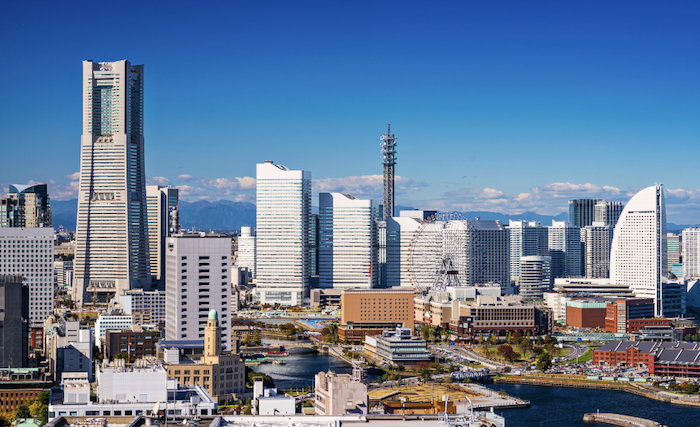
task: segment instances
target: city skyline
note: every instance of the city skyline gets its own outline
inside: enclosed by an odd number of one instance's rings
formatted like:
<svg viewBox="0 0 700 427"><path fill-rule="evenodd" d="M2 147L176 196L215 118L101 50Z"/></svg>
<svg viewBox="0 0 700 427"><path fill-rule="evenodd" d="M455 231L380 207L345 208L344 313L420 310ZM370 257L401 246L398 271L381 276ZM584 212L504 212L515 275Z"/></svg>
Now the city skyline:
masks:
<svg viewBox="0 0 700 427"><path fill-rule="evenodd" d="M314 172L314 201L318 192L346 192L362 198L381 199L382 185L380 139L389 121L397 138L396 205L459 211L484 210L510 214L529 211L550 215L565 212L568 199L591 198L627 201L637 191L654 183L665 184L670 223L697 223L694 213L700 205L700 185L689 168L670 167L675 153L692 155L699 128L697 122L699 85L693 75L699 59L685 53L696 50L699 30L692 22L694 3L662 8L650 3L623 2L601 8L595 5L447 4L426 10L415 3L292 6L274 2L267 5L245 4L188 10L175 5L163 19L153 20L161 11L148 4L140 15L122 19L145 33L105 34L98 40L85 40L78 24L95 11L80 8L29 10L26 5L13 4L3 19L0 34L16 42L5 46L5 58L25 65L3 69L5 102L0 117L0 140L6 141L7 156L19 155L30 145L40 152L32 165L10 164L0 181L1 189L13 182L48 182L52 200L72 200L77 194L80 116L79 78L74 77L82 60L115 61L126 58L149 66L149 84L145 106L146 168L149 184L178 186L184 201L223 199L254 202L255 164L271 158L293 168ZM60 85L34 85L48 63ZM658 148L667 148L668 159L659 162ZM187 58L187 67L174 65L179 58ZM50 40L36 35L54 33Z"/></svg>

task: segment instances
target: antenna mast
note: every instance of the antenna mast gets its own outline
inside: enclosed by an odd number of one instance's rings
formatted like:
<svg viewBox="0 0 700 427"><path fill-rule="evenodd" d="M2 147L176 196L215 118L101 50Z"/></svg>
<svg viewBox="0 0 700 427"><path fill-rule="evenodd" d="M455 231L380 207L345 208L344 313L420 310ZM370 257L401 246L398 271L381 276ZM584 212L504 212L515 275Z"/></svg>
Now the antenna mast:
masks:
<svg viewBox="0 0 700 427"><path fill-rule="evenodd" d="M383 219L386 220L390 217L394 217L394 187L395 189L394 181L396 158L396 144L397 144L395 135L390 132L390 124L388 124L388 133L381 136L381 142L383 161L382 159L383 169L383 192L384 196L383 203Z"/></svg>

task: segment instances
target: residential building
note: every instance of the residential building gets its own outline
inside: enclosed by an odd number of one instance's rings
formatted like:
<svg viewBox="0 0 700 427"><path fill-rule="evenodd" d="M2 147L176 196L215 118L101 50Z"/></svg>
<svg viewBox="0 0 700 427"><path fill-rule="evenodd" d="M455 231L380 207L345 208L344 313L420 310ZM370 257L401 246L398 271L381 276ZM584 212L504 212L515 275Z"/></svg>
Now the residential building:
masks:
<svg viewBox="0 0 700 427"><path fill-rule="evenodd" d="M666 217L663 187L659 184L644 189L637 193L627 204L615 228L611 250L610 273L611 283L629 285L636 296L643 298L653 298L655 302L655 314L663 317L663 296L662 287L667 281L667 248Z"/></svg>
<svg viewBox="0 0 700 427"><path fill-rule="evenodd" d="M54 255L54 230L50 228L0 228L0 274L22 275L22 283L27 284L29 295L29 315L30 327L41 328L45 319L53 311L54 297L54 275L53 271Z"/></svg>
<svg viewBox="0 0 700 427"><path fill-rule="evenodd" d="M350 414L368 414L368 399L367 386L357 377L353 378L351 374L338 374L334 372L325 372L321 371L315 375L315 400L314 404L316 416L340 416Z"/></svg>
<svg viewBox="0 0 700 427"><path fill-rule="evenodd" d="M216 402L224 402L235 394L245 393L245 365L239 355L228 351L224 351L222 328L219 323L217 310L213 309L208 313L204 337L204 353L198 363L178 357L179 350L175 350L175 358L177 362L168 362L167 369L168 377L176 379L179 384L203 386ZM231 332L226 326L227 333Z"/></svg>
<svg viewBox="0 0 700 427"><path fill-rule="evenodd" d="M2 317L0 317L0 367L10 367L24 368L28 367L29 301L29 287L23 284L23 277L19 274L6 274L0 275L0 310L2 310Z"/></svg>
<svg viewBox="0 0 700 427"><path fill-rule="evenodd" d="M319 287L324 288L347 288L351 289L376 287L378 271L377 265L377 230L376 226L377 206L372 200L366 200L358 199L349 194L341 193L319 193L319 256L318 260L319 276Z"/></svg>
<svg viewBox="0 0 700 427"><path fill-rule="evenodd" d="M551 272L553 278L560 277L580 277L582 274L581 259L582 261L581 246L581 235L580 228L571 226L569 222L552 220L552 226L548 227L548 237L549 255L552 259Z"/></svg>
<svg viewBox="0 0 700 427"><path fill-rule="evenodd" d="M551 265L552 261L551 257L545 256L526 256L521 258L520 265L520 278L519 282L520 294L523 298L534 299L542 299L545 292L549 292L552 288L552 282Z"/></svg>
<svg viewBox="0 0 700 427"><path fill-rule="evenodd" d="M601 222L594 222L591 226L587 226L581 229L581 236L584 244L585 252L585 269L584 273L586 278L598 278L605 279L609 278L610 250L613 234L613 227Z"/></svg>
<svg viewBox="0 0 700 427"><path fill-rule="evenodd" d="M135 289L126 292L119 296L119 305L124 314L131 315L135 317L137 313L149 313L151 321L155 324L160 324L165 322L166 318L166 291Z"/></svg>
<svg viewBox="0 0 700 427"><path fill-rule="evenodd" d="M311 184L311 172L299 170L291 170L284 166L274 164L271 160L257 165L256 181L256 273L257 291L262 304L266 303L301 306L309 293L310 267L310 256Z"/></svg>
<svg viewBox="0 0 700 427"><path fill-rule="evenodd" d="M32 228L43 227L50 228L52 225L52 217L49 198L46 184L21 185L12 183L9 187L9 193L6 198L0 199L0 227L25 227Z"/></svg>
<svg viewBox="0 0 700 427"><path fill-rule="evenodd" d="M157 355L156 345L160 338L160 331L151 329L144 329L140 327L134 327L134 328L118 330L110 330L106 331L104 342L104 354L107 359L110 360L120 353L126 353L130 356L138 359Z"/></svg>
<svg viewBox="0 0 700 427"><path fill-rule="evenodd" d="M165 239L170 236L179 232L179 192L177 188L166 187L154 185L146 185L146 200L148 240L150 260L150 269L151 275L154 280L159 282L164 280L165 268Z"/></svg>
<svg viewBox="0 0 700 427"><path fill-rule="evenodd" d="M595 204L594 211L594 222L602 223L603 226L609 226L614 228L624 208L624 204L620 201L606 201L602 200Z"/></svg>
<svg viewBox="0 0 700 427"><path fill-rule="evenodd" d="M575 199L573 200L569 200L569 218L568 222L574 227L581 228L592 224L595 219L596 205L603 201L598 199Z"/></svg>
<svg viewBox="0 0 700 427"><path fill-rule="evenodd" d="M224 331L222 335L223 349L231 350L230 319L231 275L231 237L218 234L186 234L180 233L167 238L166 271L166 321L165 336L167 340L196 340L204 337L208 313L212 309L220 313L220 323Z"/></svg>
<svg viewBox="0 0 700 427"><path fill-rule="evenodd" d="M387 289L367 289L343 290L341 298L341 323L338 328L339 339L355 343L359 343L363 341L365 335L376 335L387 329L393 329L398 326L413 330L414 326L414 289L406 287Z"/></svg>
<svg viewBox="0 0 700 427"><path fill-rule="evenodd" d="M508 228L510 242L510 280L517 283L520 278L520 261L522 257L531 256L549 256L548 229L542 226L540 222L532 221L516 221L510 220Z"/></svg>
<svg viewBox="0 0 700 427"><path fill-rule="evenodd" d="M70 312L64 312L60 314L54 314L48 317L45 322L44 349L44 354L47 360L49 369L53 380L60 382L64 373L88 372L88 380L92 381L93 377L92 369L94 336L91 328L81 327L79 320L72 316Z"/></svg>
<svg viewBox="0 0 700 427"><path fill-rule="evenodd" d="M364 341L368 344L364 347L385 361L395 365L427 365L430 360L430 355L427 349L427 345L426 341L420 338L413 336L411 328L402 328L398 327L394 330L387 330L376 336L366 336Z"/></svg>
<svg viewBox="0 0 700 427"><path fill-rule="evenodd" d="M147 225L143 121L144 65L131 65L129 61L96 63L83 60L83 117L75 258L74 263L76 292L74 297L79 304L106 303L114 296L128 289L148 287L151 282Z"/></svg>
<svg viewBox="0 0 700 427"><path fill-rule="evenodd" d="M654 301L650 298L617 298L607 304L605 320L605 330L614 333L630 333L630 321L637 319L647 319L654 318Z"/></svg>
<svg viewBox="0 0 700 427"><path fill-rule="evenodd" d="M693 278L696 277L700 277L700 228L696 227L690 227L692 228L687 228L682 231L682 241L683 277Z"/></svg>

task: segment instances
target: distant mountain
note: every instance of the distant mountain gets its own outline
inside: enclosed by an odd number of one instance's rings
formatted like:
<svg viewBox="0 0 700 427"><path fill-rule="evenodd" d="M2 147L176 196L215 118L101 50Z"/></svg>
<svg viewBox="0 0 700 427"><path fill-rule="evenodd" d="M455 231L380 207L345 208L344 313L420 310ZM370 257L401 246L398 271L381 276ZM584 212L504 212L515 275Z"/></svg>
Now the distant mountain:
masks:
<svg viewBox="0 0 700 427"><path fill-rule="evenodd" d="M76 227L77 207L78 199L73 199L65 201L52 200L50 201L52 214L52 225L57 231L61 225L67 231L75 231Z"/></svg>
<svg viewBox="0 0 700 427"><path fill-rule="evenodd" d="M687 228L696 227L700 227L700 225L699 224L687 225L680 225L672 223L667 223L667 231L670 232L680 233L683 229Z"/></svg>
<svg viewBox="0 0 700 427"><path fill-rule="evenodd" d="M515 220L540 221L544 225L551 225L552 220L562 221L563 220L568 220L568 212L561 213L555 216L538 214L533 212L525 212L518 214L514 214L510 215L493 212L483 211L470 211L466 212L456 212L465 218L472 220L478 217L484 220L498 220L507 225L510 219ZM397 216L401 210L414 210L414 208L409 207L397 206L395 209Z"/></svg>
<svg viewBox="0 0 700 427"><path fill-rule="evenodd" d="M213 202L204 201L192 202L180 202L180 226L184 229L189 229L193 228L203 231L231 231L240 230L241 226L255 226L256 216L256 208L254 204L243 202L236 202L224 200Z"/></svg>

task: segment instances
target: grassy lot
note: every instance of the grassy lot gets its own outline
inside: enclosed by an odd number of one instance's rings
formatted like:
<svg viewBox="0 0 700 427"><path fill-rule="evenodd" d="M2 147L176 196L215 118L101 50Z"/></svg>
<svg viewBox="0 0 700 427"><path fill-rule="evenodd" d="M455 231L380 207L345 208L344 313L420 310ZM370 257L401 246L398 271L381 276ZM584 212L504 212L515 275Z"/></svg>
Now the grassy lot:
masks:
<svg viewBox="0 0 700 427"><path fill-rule="evenodd" d="M481 355L485 357L489 356L494 360L502 361L502 356L499 354L497 345L491 345L486 347L474 347L473 349ZM519 356L513 363L523 363L528 362L530 357L535 354L530 350L525 351L520 347L516 345L510 345ZM555 346L550 356L555 357L565 357L570 351L569 347L561 349Z"/></svg>

